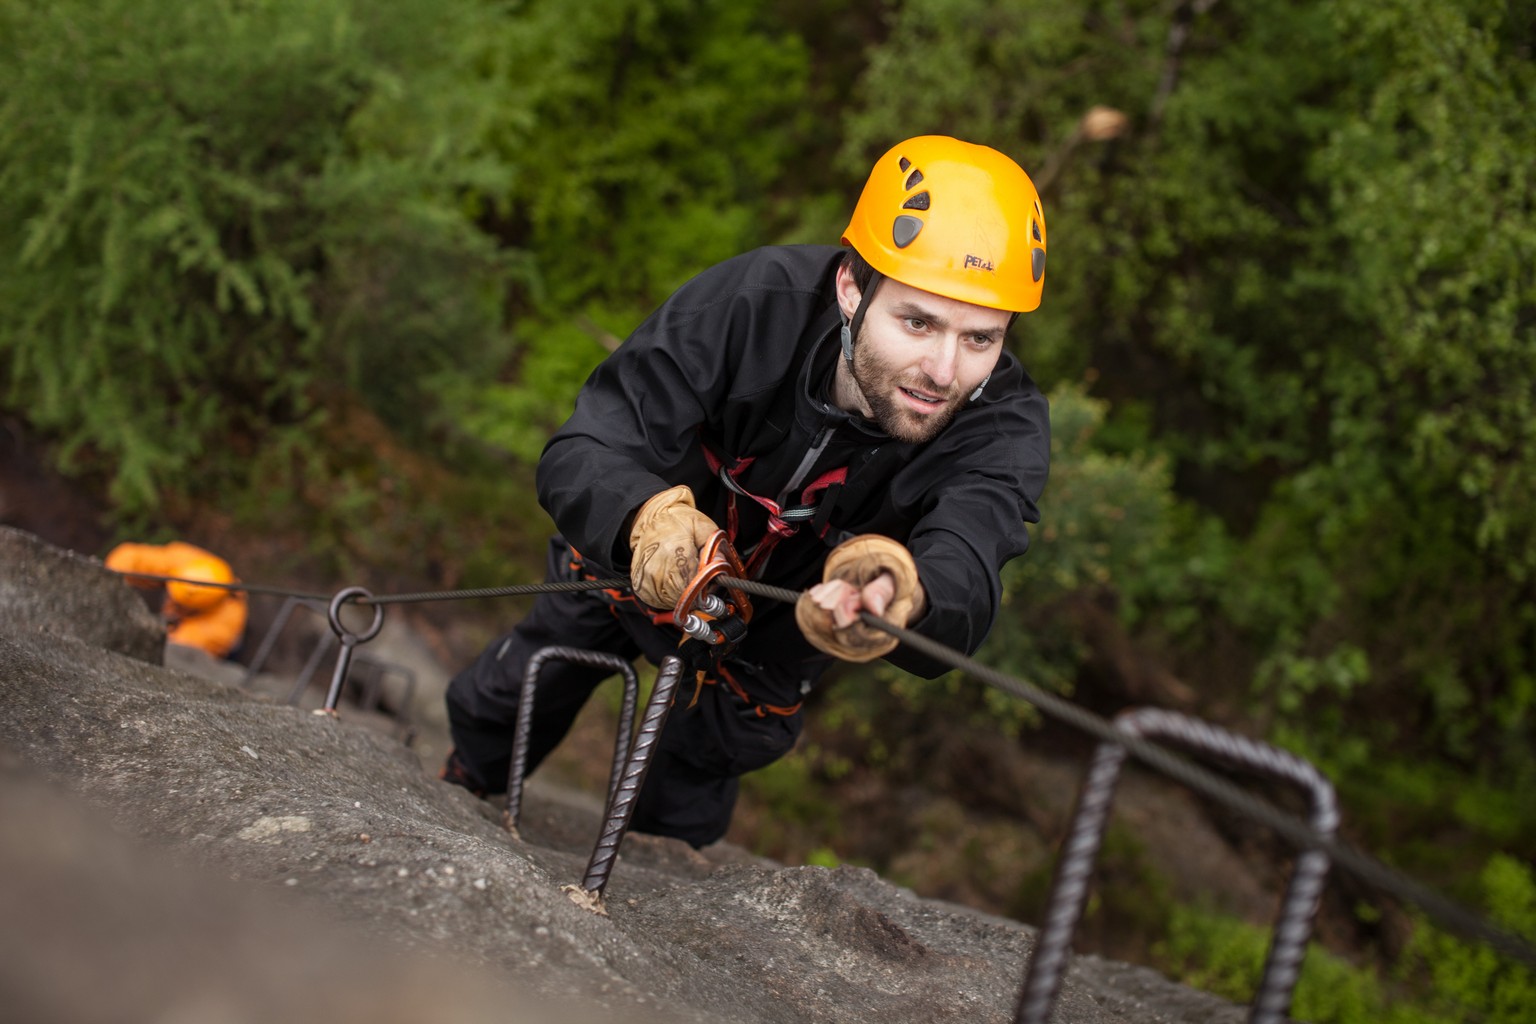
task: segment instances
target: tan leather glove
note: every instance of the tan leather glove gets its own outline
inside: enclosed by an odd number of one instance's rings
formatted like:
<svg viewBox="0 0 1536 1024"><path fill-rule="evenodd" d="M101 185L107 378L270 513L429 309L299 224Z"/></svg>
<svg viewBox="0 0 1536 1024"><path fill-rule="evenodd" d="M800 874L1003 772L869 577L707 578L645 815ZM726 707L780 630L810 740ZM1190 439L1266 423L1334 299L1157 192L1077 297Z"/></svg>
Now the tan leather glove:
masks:
<svg viewBox="0 0 1536 1024"><path fill-rule="evenodd" d="M631 529L631 587L637 598L654 609L669 610L674 608L687 585L698 571L700 550L719 529L715 522L697 510L691 490L685 485L678 485L655 495L639 508Z"/></svg>
<svg viewBox="0 0 1536 1024"><path fill-rule="evenodd" d="M823 581L841 580L860 591L882 574L888 574L894 582L894 594L881 617L894 625L903 627L923 610L925 599L915 564L908 550L900 543L878 534L865 534L844 542L831 552L824 566ZM866 662L883 656L898 646L897 638L855 620L846 626L838 626L834 612L819 605L809 591L797 599L796 619L807 640L818 649L847 661Z"/></svg>

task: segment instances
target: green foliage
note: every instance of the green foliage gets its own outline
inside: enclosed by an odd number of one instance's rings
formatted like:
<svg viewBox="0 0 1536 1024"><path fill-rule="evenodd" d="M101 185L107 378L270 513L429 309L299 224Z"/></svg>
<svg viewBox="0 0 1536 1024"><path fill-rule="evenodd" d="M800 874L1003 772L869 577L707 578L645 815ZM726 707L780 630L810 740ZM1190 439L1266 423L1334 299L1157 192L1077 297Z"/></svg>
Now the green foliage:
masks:
<svg viewBox="0 0 1536 1024"><path fill-rule="evenodd" d="M1531 441L1536 441L1536 322L1536 174L1526 102L1536 87L1536 70L1530 62L1530 23L1512 25L1525 39L1500 38L1506 5L1399 0L1386 4L1358 2L1338 5L1336 18L1350 57L1372 71L1356 89L1366 114L1338 129L1318 156L1318 171L1331 185L1329 208L1348 273L1337 282L1344 307L1374 325L1369 344L1330 352L1332 402L1351 422L1388 420L1397 473L1428 476L1460 543L1500 561L1512 576L1524 579L1536 569L1536 524L1529 513L1536 491Z"/></svg>
<svg viewBox="0 0 1536 1024"><path fill-rule="evenodd" d="M808 853L805 861L807 865L833 869L838 867L843 863L834 851L826 847L818 847Z"/></svg>
<svg viewBox="0 0 1536 1024"><path fill-rule="evenodd" d="M1318 692L1345 697L1369 680L1369 667L1365 654L1357 647L1345 644L1321 657L1305 657L1282 651L1261 665L1258 683L1272 691L1271 701L1281 715L1294 715L1302 709L1304 701Z"/></svg>
<svg viewBox="0 0 1536 1024"><path fill-rule="evenodd" d="M771 189L793 176L797 141L811 128L804 102L809 57L799 37L775 25L766 4L680 0L606 0L578 5L532 0L508 13L495 37L487 74L515 104L495 133L496 146L515 171L509 187L495 196L487 227L530 255L528 285L514 296L519 347L513 370L492 381L461 378L455 404L467 411L460 426L468 435L532 463L551 429L565 418L576 390L604 353L594 339L620 340L670 292L703 267L776 239L804 219L797 202L782 208Z"/></svg>
<svg viewBox="0 0 1536 1024"><path fill-rule="evenodd" d="M1428 1001L1449 1016L1473 1006L1489 1024L1519 1024L1529 1019L1531 1008L1536 1005L1536 970L1507 961L1485 946L1467 943L1421 923L1406 953L1400 973L1408 980L1427 974L1434 985ZM1503 928L1528 940L1536 939L1536 875L1530 866L1505 855L1491 858L1480 876L1485 902L1494 921Z"/></svg>
<svg viewBox="0 0 1536 1024"><path fill-rule="evenodd" d="M567 315L598 296L614 304L622 299L646 311L693 272L772 238L772 211L766 192L786 174L796 131L808 124L802 107L808 58L800 39L775 27L763 3L694 2L690 0L602 0L577 6L533 0L513 10L499 32L492 73L519 105L498 131L497 143L519 172L499 201L507 232L535 255L545 297L540 306Z"/></svg>
<svg viewBox="0 0 1536 1024"><path fill-rule="evenodd" d="M804 862L834 868L839 862L827 844L837 842L842 832L838 806L822 785L822 751L814 744L803 744L788 755L762 769L750 773L741 779L743 801L754 808L753 848L763 856L784 857L803 843L812 844Z"/></svg>
<svg viewBox="0 0 1536 1024"><path fill-rule="evenodd" d="M1536 597L1531 571L1536 522L1536 314L1536 156L1525 99L1536 90L1529 5L1448 0L1328 3L1266 0L1199 11L1175 34L1188 5L910 0L893 13L890 38L873 53L848 124L844 161L851 169L902 135L938 130L988 142L1014 155L1044 182L1052 245L1045 303L1017 331L1028 362L1047 379L1088 375L1095 396L1110 400L1110 452L1143 443L1160 455L1178 494L1220 514L1240 542L1225 543L1207 522L1139 540L1137 548L1177 545L1201 533L1199 575L1176 571L1125 616L1185 645L1192 674L1221 631L1237 631L1264 705L1325 730L1344 730L1364 703L1394 696L1375 739L1515 771L1530 758L1536 679ZM1130 131L1110 143L1085 142L1076 132L1082 113L1099 103L1125 112ZM1070 492L1052 482L1044 514L1073 517ZM1158 556L1117 575L1117 585L1149 585ZM1050 537L1028 559L1043 563Z"/></svg>
<svg viewBox="0 0 1536 1024"><path fill-rule="evenodd" d="M1269 930L1215 913L1179 906L1169 915L1169 938L1156 947L1156 954L1181 981L1240 1003L1250 1002L1258 986L1271 938ZM1309 948L1294 995L1291 1016L1317 1024L1375 1024L1379 1022L1428 1024L1436 1019L1389 1004L1379 979L1312 944Z"/></svg>
<svg viewBox="0 0 1536 1024"><path fill-rule="evenodd" d="M1059 692L1069 692L1084 651L1081 631L1074 624L1069 607L1076 601L1103 599L1111 601L1118 619L1135 624L1155 609L1168 636L1193 628L1213 602L1212 588L1220 581L1228 544L1219 528L1177 503L1167 459L1140 451L1121 453L1104 450L1096 440L1108 413L1108 403L1088 397L1080 386L1064 384L1051 391L1052 445L1051 477L1042 504L1042 519L1029 555L1009 566L1004 575L1005 610L987 646L988 662ZM996 722L1014 729L1027 713L1020 701L989 689L984 699Z"/></svg>
<svg viewBox="0 0 1536 1024"><path fill-rule="evenodd" d="M1404 1L1337 5L1333 14L1345 65L1359 70L1344 93L1364 115L1340 119L1305 168L1314 190L1313 260L1290 270L1292 280L1325 296L1336 326L1305 344L1322 425L1317 452L1276 491L1254 549L1265 579L1301 564L1320 582L1287 616L1275 614L1274 664L1327 657L1342 633L1372 664L1354 675L1399 692L1406 685L1423 714L1412 730L1447 754L1516 771L1529 759L1532 679L1536 674L1536 592L1530 585L1535 528L1531 439L1536 423L1536 230L1532 230L1532 149L1523 100L1536 84L1528 57L1529 23L1503 32L1503 5Z"/></svg>
<svg viewBox="0 0 1536 1024"><path fill-rule="evenodd" d="M859 174L866 173L869 162L901 138L939 131L1014 150L1027 170L1041 170L1052 145L1072 136L1081 115L1094 103L1133 109L1156 89L1159 68L1154 60L1141 58L1162 44L1164 5L1139 0L1128 4L1066 0L910 0L893 8L889 38L872 51L857 93L859 101L846 115L844 160Z"/></svg>
<svg viewBox="0 0 1536 1024"><path fill-rule="evenodd" d="M1536 848L1536 819L1529 813L1527 793L1536 782L1536 776L1507 773L1474 776L1454 764L1432 759L1387 757L1367 735L1356 733L1341 741L1336 733L1285 725L1276 728L1273 741L1314 763L1336 784L1344 798L1350 827L1364 846L1390 858L1395 865L1417 876L1435 879L1446 891L1467 902L1476 899L1474 866L1503 850L1521 851Z"/></svg>
<svg viewBox="0 0 1536 1024"><path fill-rule="evenodd" d="M1488 947L1455 938L1420 920L1389 981L1328 952L1314 943L1309 948L1294 995L1292 1016L1318 1024L1448 1024L1472 1019L1492 1024L1521 1024L1536 1004L1536 977L1530 969L1504 959ZM1247 1002L1258 986L1271 937L1269 930L1196 908L1176 907L1170 916L1168 938L1156 949L1160 960L1186 982L1236 1001ZM1484 900L1498 924L1516 934L1536 937L1536 879L1530 867L1507 857L1494 857L1481 874Z"/></svg>
<svg viewBox="0 0 1536 1024"><path fill-rule="evenodd" d="M445 394L456 411L456 429L493 449L509 454L529 467L535 465L551 433L568 417L575 393L607 352L591 333L571 324L552 324L540 331L521 352L514 382L491 382L459 377L445 385Z"/></svg>
<svg viewBox="0 0 1536 1024"><path fill-rule="evenodd" d="M244 462L263 446L311 443L325 395L337 382L374 396L382 406L419 401L432 374L451 364L464 369L495 345L500 260L466 220L459 195L467 188L495 189L504 177L495 162L476 156L483 100L454 68L478 40L476 4L446 10L419 0L181 4L65 1L5 5L0 23L11 57L0 70L0 376L6 402L62 440L75 465L105 475L121 511L143 514L170 493L245 489Z"/></svg>

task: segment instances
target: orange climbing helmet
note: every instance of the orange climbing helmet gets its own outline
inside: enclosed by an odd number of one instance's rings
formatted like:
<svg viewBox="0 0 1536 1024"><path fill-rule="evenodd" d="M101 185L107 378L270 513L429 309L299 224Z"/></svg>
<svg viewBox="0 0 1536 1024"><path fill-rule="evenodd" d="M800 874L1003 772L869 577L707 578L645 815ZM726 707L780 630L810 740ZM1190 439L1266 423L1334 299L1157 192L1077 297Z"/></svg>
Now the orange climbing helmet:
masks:
<svg viewBox="0 0 1536 1024"><path fill-rule="evenodd" d="M224 587L200 587L193 583L174 580L166 583L166 593L175 604L186 611L195 612L207 610L226 598L230 592ZM235 579L228 564L219 558L209 556L190 559L177 567L174 574L187 580L197 580L230 585Z"/></svg>
<svg viewBox="0 0 1536 1024"><path fill-rule="evenodd" d="M914 137L895 146L876 162L841 239L881 274L921 290L991 308L1020 313L1035 310L1041 302L1046 254L1046 225L1038 192L1028 175L1013 160L993 149L941 135Z"/></svg>

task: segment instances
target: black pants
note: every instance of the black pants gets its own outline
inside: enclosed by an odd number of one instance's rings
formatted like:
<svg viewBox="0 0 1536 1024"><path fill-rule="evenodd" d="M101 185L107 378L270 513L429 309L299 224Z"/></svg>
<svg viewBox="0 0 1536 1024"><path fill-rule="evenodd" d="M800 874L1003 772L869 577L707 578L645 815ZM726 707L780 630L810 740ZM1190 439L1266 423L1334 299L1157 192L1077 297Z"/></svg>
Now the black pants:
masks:
<svg viewBox="0 0 1536 1024"><path fill-rule="evenodd" d="M802 713L781 714L765 708L797 705L802 689L796 672L727 659L725 665L747 696L720 681L698 687L685 676L656 747L630 823L634 830L679 838L698 848L720 839L727 830L737 796L739 775L772 763L792 748L802 728ZM675 650L680 634L669 627L658 627L632 604L611 602L598 591L539 595L530 613L510 632L497 639L449 683L447 705L456 758L470 785L491 794L507 790L514 730L525 667L535 651L554 645L606 652L630 659L642 654L655 663ZM596 686L611 675L607 670L551 660L541 667L535 690L527 769L530 773L560 743ZM556 536L549 545L548 580L578 579L566 542Z"/></svg>

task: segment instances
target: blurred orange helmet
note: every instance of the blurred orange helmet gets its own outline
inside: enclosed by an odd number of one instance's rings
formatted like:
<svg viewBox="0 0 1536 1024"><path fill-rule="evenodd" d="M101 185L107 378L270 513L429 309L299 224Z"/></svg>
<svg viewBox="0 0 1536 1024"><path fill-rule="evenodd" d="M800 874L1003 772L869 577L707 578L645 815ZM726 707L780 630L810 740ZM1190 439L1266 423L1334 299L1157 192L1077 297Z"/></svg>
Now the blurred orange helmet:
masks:
<svg viewBox="0 0 1536 1024"><path fill-rule="evenodd" d="M876 162L841 239L881 274L924 291L982 306L1019 313L1035 310L1041 302L1046 252L1046 227L1039 195L1031 179L1013 160L993 149L944 136L915 137L895 146Z"/></svg>
<svg viewBox="0 0 1536 1024"><path fill-rule="evenodd" d="M176 605L188 611L204 611L216 605L231 592L223 588L201 587L188 582L171 581L166 584L166 593ZM229 566L220 559L210 556L192 559L178 566L174 575L190 580L202 580L214 583L228 584L235 581Z"/></svg>

